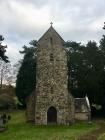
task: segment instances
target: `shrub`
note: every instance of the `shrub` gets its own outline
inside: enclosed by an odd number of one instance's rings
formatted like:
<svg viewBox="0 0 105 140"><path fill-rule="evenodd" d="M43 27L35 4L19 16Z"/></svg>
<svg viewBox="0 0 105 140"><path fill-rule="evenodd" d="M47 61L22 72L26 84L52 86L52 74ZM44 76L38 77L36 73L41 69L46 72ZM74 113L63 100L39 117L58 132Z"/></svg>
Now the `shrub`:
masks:
<svg viewBox="0 0 105 140"><path fill-rule="evenodd" d="M9 109L14 107L15 105L15 103L14 98L6 94L2 94L1 96L0 94L0 109Z"/></svg>

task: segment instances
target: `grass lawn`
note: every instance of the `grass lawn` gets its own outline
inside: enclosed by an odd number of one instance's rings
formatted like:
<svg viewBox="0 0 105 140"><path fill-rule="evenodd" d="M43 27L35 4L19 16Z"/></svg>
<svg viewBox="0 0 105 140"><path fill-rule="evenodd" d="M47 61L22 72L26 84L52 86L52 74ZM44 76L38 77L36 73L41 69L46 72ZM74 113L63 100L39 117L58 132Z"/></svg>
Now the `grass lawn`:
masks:
<svg viewBox="0 0 105 140"><path fill-rule="evenodd" d="M99 137L99 140L105 140L105 133L103 134Z"/></svg>
<svg viewBox="0 0 105 140"><path fill-rule="evenodd" d="M8 130L4 132L0 133L0 140L77 140L77 139L79 136L84 134L88 132L97 128L97 125L93 123L94 124L82 123L77 123L73 125L69 126L37 126L30 124L26 123L25 120L25 112L23 111L16 111L11 114L12 116L12 118L8 125Z"/></svg>

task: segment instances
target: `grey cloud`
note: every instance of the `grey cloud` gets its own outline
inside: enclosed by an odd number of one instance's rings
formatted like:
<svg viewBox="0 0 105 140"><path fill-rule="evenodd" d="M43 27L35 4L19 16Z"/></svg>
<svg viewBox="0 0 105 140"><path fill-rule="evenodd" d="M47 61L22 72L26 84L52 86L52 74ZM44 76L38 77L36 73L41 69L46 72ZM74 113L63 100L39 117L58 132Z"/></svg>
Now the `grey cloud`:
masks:
<svg viewBox="0 0 105 140"><path fill-rule="evenodd" d="M27 43L32 39L37 39L48 29L49 25L49 23L53 20L55 29L60 33L65 40L75 40L79 42L85 42L90 39L95 40L98 42L101 37L103 33L102 29L103 23L105 19L105 15L104 11L105 7L105 2L104 0L98 1L100 0L87 0L89 1L83 0L17 0L9 0L3 1L5 0L0 0L0 34L3 34L7 40L8 45L11 47L15 46L13 47L17 48L18 46L22 46Z"/></svg>
<svg viewBox="0 0 105 140"><path fill-rule="evenodd" d="M24 4L28 3L26 4L30 4L37 8L41 8L50 2L48 1L50 0L17 0L21 3Z"/></svg>
<svg viewBox="0 0 105 140"><path fill-rule="evenodd" d="M85 44L90 40L96 40L94 41L100 40L100 39L102 35L102 33L98 31L95 31L94 34L91 30L87 29L83 30L84 29L79 30L81 29L78 29L74 30L70 30L65 33L65 31L62 35L64 36L66 42L67 40L71 41L75 41L80 42L84 44L85 42Z"/></svg>

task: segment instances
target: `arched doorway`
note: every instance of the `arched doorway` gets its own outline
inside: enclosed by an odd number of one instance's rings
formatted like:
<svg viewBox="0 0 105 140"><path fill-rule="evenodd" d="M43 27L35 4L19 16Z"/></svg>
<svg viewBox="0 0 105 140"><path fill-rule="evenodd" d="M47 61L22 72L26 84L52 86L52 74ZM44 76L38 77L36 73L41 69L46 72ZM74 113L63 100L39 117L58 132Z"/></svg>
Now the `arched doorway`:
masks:
<svg viewBox="0 0 105 140"><path fill-rule="evenodd" d="M57 122L57 112L56 108L52 107L50 107L47 112L47 124L56 124Z"/></svg>

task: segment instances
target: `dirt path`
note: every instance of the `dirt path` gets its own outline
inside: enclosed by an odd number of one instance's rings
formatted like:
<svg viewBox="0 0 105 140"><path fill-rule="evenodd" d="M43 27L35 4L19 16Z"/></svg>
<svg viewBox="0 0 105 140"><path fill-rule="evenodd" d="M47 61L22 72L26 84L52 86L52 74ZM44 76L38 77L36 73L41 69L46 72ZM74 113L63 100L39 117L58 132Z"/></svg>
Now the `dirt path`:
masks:
<svg viewBox="0 0 105 140"><path fill-rule="evenodd" d="M77 139L80 140L97 140L97 138L98 138L100 134L105 133L105 122L101 120L102 121L97 121L96 123L98 124L99 128L90 132L85 135L84 135Z"/></svg>

